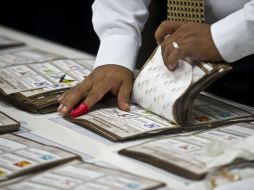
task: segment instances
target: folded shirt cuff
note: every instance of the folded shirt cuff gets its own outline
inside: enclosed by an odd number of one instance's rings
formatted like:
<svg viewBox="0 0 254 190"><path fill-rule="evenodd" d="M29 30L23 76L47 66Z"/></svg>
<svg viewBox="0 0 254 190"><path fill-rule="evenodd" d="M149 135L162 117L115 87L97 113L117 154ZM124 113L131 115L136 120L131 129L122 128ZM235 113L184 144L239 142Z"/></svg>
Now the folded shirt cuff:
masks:
<svg viewBox="0 0 254 190"><path fill-rule="evenodd" d="M228 62L233 62L251 54L253 54L254 50L254 46L253 23L248 22L245 17L245 14L243 9L236 11L236 12L221 20L213 24L212 23L211 29L212 37L217 48L224 60Z"/></svg>
<svg viewBox="0 0 254 190"><path fill-rule="evenodd" d="M109 64L120 65L127 68L133 72L134 72L135 68L136 59L139 47L139 45L138 41L134 38L124 35L111 35L104 38L103 39L100 44L99 50L97 54L95 62L94 69L100 66Z"/></svg>

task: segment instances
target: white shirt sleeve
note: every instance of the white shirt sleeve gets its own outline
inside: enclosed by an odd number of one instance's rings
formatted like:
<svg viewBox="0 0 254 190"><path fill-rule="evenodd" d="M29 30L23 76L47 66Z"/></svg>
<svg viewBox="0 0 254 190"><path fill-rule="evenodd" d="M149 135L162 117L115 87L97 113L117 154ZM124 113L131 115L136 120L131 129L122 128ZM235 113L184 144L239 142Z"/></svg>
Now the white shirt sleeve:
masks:
<svg viewBox="0 0 254 190"><path fill-rule="evenodd" d="M151 0L109 0L95 0L95 1L92 7L93 13L93 25L96 32L100 39L100 45L95 62L94 68L102 65L111 64L120 65L125 67L133 71L135 70L135 64L138 51L141 44L141 32L148 17L148 7L151 1Z"/></svg>
<svg viewBox="0 0 254 190"><path fill-rule="evenodd" d="M254 54L254 0L252 0L245 4L243 8L233 13L221 20L211 25L211 31L214 42L221 55L225 61L229 62L233 62L244 57L249 55Z"/></svg>

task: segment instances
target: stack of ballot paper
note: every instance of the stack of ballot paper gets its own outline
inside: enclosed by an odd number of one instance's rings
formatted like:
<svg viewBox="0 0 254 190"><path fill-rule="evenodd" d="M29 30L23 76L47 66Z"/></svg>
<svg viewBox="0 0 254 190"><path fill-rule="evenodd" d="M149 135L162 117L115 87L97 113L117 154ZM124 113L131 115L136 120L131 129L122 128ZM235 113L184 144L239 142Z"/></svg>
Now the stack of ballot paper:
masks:
<svg viewBox="0 0 254 190"><path fill-rule="evenodd" d="M180 60L177 68L173 71L169 71L165 66L160 52L161 48L159 46L154 53L137 75L134 82L132 93L132 102L130 111L126 112L119 110L116 104L103 102L100 108L91 111L85 115L76 118L66 117L70 121L78 124L95 131L108 138L114 141L118 141L137 138L159 134L180 132L184 131L199 130L207 128L216 127L231 123L254 120L253 113L248 110L243 109L234 103L228 103L222 99L216 99L205 95L201 92L214 81L229 71L231 67L224 64L214 64L202 62L195 60Z"/></svg>
<svg viewBox="0 0 254 190"><path fill-rule="evenodd" d="M215 170L221 169L230 165L239 164L249 162L254 160L254 151L253 147L254 139L254 123L238 123L214 129L183 136L165 137L154 140L138 145L121 150L120 153L148 163L190 179L201 179L207 176L211 172Z"/></svg>
<svg viewBox="0 0 254 190"><path fill-rule="evenodd" d="M48 146L11 134L0 135L0 182L30 173L41 170L44 170L48 168L58 164L67 162L74 159L78 158L78 156L63 150L56 148Z"/></svg>
<svg viewBox="0 0 254 190"><path fill-rule="evenodd" d="M243 121L252 121L254 110L252 109L246 109L231 102L224 101L223 99L216 99L206 94L201 94L195 99L192 111L192 120L193 126L184 125L180 125L171 120L166 119L152 112L151 112L136 104L131 104L129 113L119 109L114 101L106 101L102 103L95 109L84 115L74 118L67 116L65 118L70 121L92 130L108 138L113 141L121 141L141 138L151 136L166 134L170 134L189 131L198 130L215 127L231 123L235 123Z"/></svg>
<svg viewBox="0 0 254 190"><path fill-rule="evenodd" d="M15 39L10 38L6 36L0 35L0 49L8 48L12 47L16 47L25 45L26 44L22 42Z"/></svg>
<svg viewBox="0 0 254 190"><path fill-rule="evenodd" d="M61 149L45 145L11 134L8 134L0 136L0 188L12 190L19 189L47 189L51 190L56 189L94 189L125 190L143 190L156 189L165 185L164 183L125 172L120 170L112 169L89 163L82 162L78 156Z"/></svg>
<svg viewBox="0 0 254 190"><path fill-rule="evenodd" d="M44 189L50 190L65 189L72 190L70 189L81 190L135 190L154 190L160 187L164 186L164 184L158 181L142 177L119 170L107 168L93 164L80 162L81 161L73 161L56 168L47 171L34 176L23 179L17 182L6 185L1 188L14 190L25 189Z"/></svg>
<svg viewBox="0 0 254 190"><path fill-rule="evenodd" d="M2 51L0 53L0 96L8 102L25 110L36 113L47 113L55 111L58 104L57 99L61 94L83 80L90 72L92 68L93 60L81 59L67 59L51 53L36 49L25 47L21 48Z"/></svg>
<svg viewBox="0 0 254 190"><path fill-rule="evenodd" d="M20 123L7 115L4 113L0 111L0 134L8 132L16 131L19 130L20 126Z"/></svg>

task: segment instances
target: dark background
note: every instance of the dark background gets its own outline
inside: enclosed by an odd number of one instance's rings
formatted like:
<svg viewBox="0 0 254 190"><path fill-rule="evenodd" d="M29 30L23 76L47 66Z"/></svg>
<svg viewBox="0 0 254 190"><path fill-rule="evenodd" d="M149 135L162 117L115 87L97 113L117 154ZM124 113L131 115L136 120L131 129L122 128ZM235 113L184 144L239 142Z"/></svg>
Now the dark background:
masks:
<svg viewBox="0 0 254 190"><path fill-rule="evenodd" d="M46 1L38 0L28 0L24 1L18 0L6 0L1 2L2 7L0 13L0 24L6 26L53 41L96 55L99 45L99 40L94 31L92 25L92 11L91 7L94 0L73 1L57 0ZM139 65L142 65L156 45L153 35L154 32L159 23L166 18L166 1L158 1L154 0L150 7L150 11L151 15L143 33L144 42L138 59ZM127 4L128 0L125 0Z"/></svg>
<svg viewBox="0 0 254 190"><path fill-rule="evenodd" d="M60 1L54 0L48 1L36 0L28 0L24 1L20 0L7 0L2 3L2 8L0 12L0 24L4 25L44 38L63 44L94 54L97 52L99 41L96 35L93 30L91 20L92 16L92 12L91 7L93 0L76 1Z"/></svg>

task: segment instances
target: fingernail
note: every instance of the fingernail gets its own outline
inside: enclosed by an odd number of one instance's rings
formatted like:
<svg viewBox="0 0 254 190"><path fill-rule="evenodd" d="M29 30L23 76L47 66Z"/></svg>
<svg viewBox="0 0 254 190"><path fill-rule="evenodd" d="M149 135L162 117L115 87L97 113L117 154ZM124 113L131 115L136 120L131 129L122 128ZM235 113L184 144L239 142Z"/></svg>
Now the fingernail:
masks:
<svg viewBox="0 0 254 190"><path fill-rule="evenodd" d="M124 111L130 111L130 108L129 103L121 101L122 102L118 102L120 103L118 104L120 109Z"/></svg>
<svg viewBox="0 0 254 190"><path fill-rule="evenodd" d="M171 64L170 65L169 63L168 68L170 71L174 71L175 70L177 65Z"/></svg>
<svg viewBox="0 0 254 190"><path fill-rule="evenodd" d="M170 65L168 65L168 70L172 71L173 69L174 68Z"/></svg>
<svg viewBox="0 0 254 190"><path fill-rule="evenodd" d="M58 112L61 112L64 106L62 105L64 104L60 104L58 108L57 107Z"/></svg>
<svg viewBox="0 0 254 190"><path fill-rule="evenodd" d="M124 103L124 105L123 103L125 111L130 111L130 107L128 103Z"/></svg>
<svg viewBox="0 0 254 190"><path fill-rule="evenodd" d="M64 114L68 112L68 107L66 106L64 106L62 110L62 114L63 112Z"/></svg>
<svg viewBox="0 0 254 190"><path fill-rule="evenodd" d="M72 110L70 114L72 117L77 117L87 113L89 110L88 106L84 103L81 103L78 107Z"/></svg>

